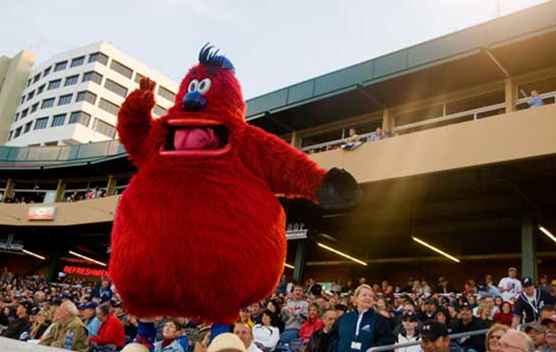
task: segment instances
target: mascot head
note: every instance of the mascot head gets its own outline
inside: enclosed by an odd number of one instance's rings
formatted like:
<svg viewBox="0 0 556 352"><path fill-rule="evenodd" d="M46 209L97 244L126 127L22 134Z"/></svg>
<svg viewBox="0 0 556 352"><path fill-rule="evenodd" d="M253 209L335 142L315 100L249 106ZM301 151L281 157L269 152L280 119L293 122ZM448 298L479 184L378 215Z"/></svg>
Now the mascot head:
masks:
<svg viewBox="0 0 556 352"><path fill-rule="evenodd" d="M206 44L199 53L199 63L191 68L181 83L174 105L163 119L168 128L165 145L162 152L163 155L217 155L225 153L231 148L229 141L235 125L244 123L245 105L242 95L240 85L235 76L234 66L229 59L222 55L210 45Z"/></svg>

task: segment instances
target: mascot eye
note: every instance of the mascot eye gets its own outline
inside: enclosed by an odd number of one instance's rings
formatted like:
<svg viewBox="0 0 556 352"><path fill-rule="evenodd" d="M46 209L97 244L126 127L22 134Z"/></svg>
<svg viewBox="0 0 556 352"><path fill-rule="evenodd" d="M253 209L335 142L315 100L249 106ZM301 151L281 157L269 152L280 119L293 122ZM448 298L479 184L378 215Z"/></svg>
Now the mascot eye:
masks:
<svg viewBox="0 0 556 352"><path fill-rule="evenodd" d="M199 83L198 80L194 79L189 83L187 91L188 93L196 91L198 88Z"/></svg>
<svg viewBox="0 0 556 352"><path fill-rule="evenodd" d="M201 81L200 81L198 86L198 90L201 94L205 94L209 90L211 86L211 82L210 78L206 78Z"/></svg>

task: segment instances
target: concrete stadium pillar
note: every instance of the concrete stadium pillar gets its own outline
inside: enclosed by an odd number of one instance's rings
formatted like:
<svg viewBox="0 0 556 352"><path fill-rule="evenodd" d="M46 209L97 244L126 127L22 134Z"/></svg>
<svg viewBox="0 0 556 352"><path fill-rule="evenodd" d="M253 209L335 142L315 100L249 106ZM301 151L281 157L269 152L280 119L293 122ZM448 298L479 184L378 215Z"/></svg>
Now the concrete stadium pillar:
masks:
<svg viewBox="0 0 556 352"><path fill-rule="evenodd" d="M107 187L106 196L111 196L115 194L116 194L117 179L111 175L108 178Z"/></svg>
<svg viewBox="0 0 556 352"><path fill-rule="evenodd" d="M290 145L291 145L296 148L299 148L300 140L298 133L296 131L292 131L291 136Z"/></svg>
<svg viewBox="0 0 556 352"><path fill-rule="evenodd" d="M307 239L297 240L296 251L294 264L293 281L302 285L304 267L305 267L306 258L307 244Z"/></svg>
<svg viewBox="0 0 556 352"><path fill-rule="evenodd" d="M6 184L6 186L2 202L6 203L9 198L13 195L13 191L15 187L15 183L13 179L9 178L11 179L7 179Z"/></svg>
<svg viewBox="0 0 556 352"><path fill-rule="evenodd" d="M393 117L389 109L388 110L387 108L383 110L382 127L383 131L388 132L393 132L393 130L395 126L395 122Z"/></svg>
<svg viewBox="0 0 556 352"><path fill-rule="evenodd" d="M55 193L55 202L60 202L64 201L65 182L61 179L59 179Z"/></svg>
<svg viewBox="0 0 556 352"><path fill-rule="evenodd" d="M52 251L49 257L47 275L47 280L50 282L56 280L59 272L62 270L60 258L62 257L63 251L62 249L58 249Z"/></svg>
<svg viewBox="0 0 556 352"><path fill-rule="evenodd" d="M517 99L516 88L516 86L511 78L507 78L504 80L505 86L505 109L506 113L510 112L515 111L515 107Z"/></svg>
<svg viewBox="0 0 556 352"><path fill-rule="evenodd" d="M521 270L522 276L529 276L533 278L533 282L537 280L537 274L538 266L536 254L536 247L535 228L534 221L532 215L527 214L522 217L521 234Z"/></svg>

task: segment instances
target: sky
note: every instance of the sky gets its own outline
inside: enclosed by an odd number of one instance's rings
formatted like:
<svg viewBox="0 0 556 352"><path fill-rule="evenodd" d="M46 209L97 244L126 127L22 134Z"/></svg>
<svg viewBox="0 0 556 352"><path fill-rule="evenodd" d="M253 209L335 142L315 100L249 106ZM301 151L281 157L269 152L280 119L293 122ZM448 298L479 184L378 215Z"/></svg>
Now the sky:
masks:
<svg viewBox="0 0 556 352"><path fill-rule="evenodd" d="M179 82L189 67L196 63L198 52L204 43L211 42L231 59L242 84L245 98L251 98L313 77L477 24L521 9L539 4L545 0L286 0L94 0L0 0L0 39L0 55L13 55L23 49L37 53L39 64L56 54L103 40L109 42L122 51Z"/></svg>

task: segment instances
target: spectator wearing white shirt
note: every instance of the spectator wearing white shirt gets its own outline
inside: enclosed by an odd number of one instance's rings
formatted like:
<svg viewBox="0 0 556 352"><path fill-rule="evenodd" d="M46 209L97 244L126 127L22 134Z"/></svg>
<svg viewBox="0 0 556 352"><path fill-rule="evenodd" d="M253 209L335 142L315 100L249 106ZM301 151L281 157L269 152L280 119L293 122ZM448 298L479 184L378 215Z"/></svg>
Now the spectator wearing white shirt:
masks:
<svg viewBox="0 0 556 352"><path fill-rule="evenodd" d="M521 283L519 279L517 279L517 275L518 271L515 267L510 267L508 270L508 277L502 278L498 285L501 293L502 298L506 301L511 301L517 298L522 291L522 287Z"/></svg>
<svg viewBox="0 0 556 352"><path fill-rule="evenodd" d="M269 310L265 310L262 314L261 323L257 324L253 327L253 332L254 342L257 346L265 351L274 351L280 337L280 333L278 328L271 325L272 319L272 314Z"/></svg>

